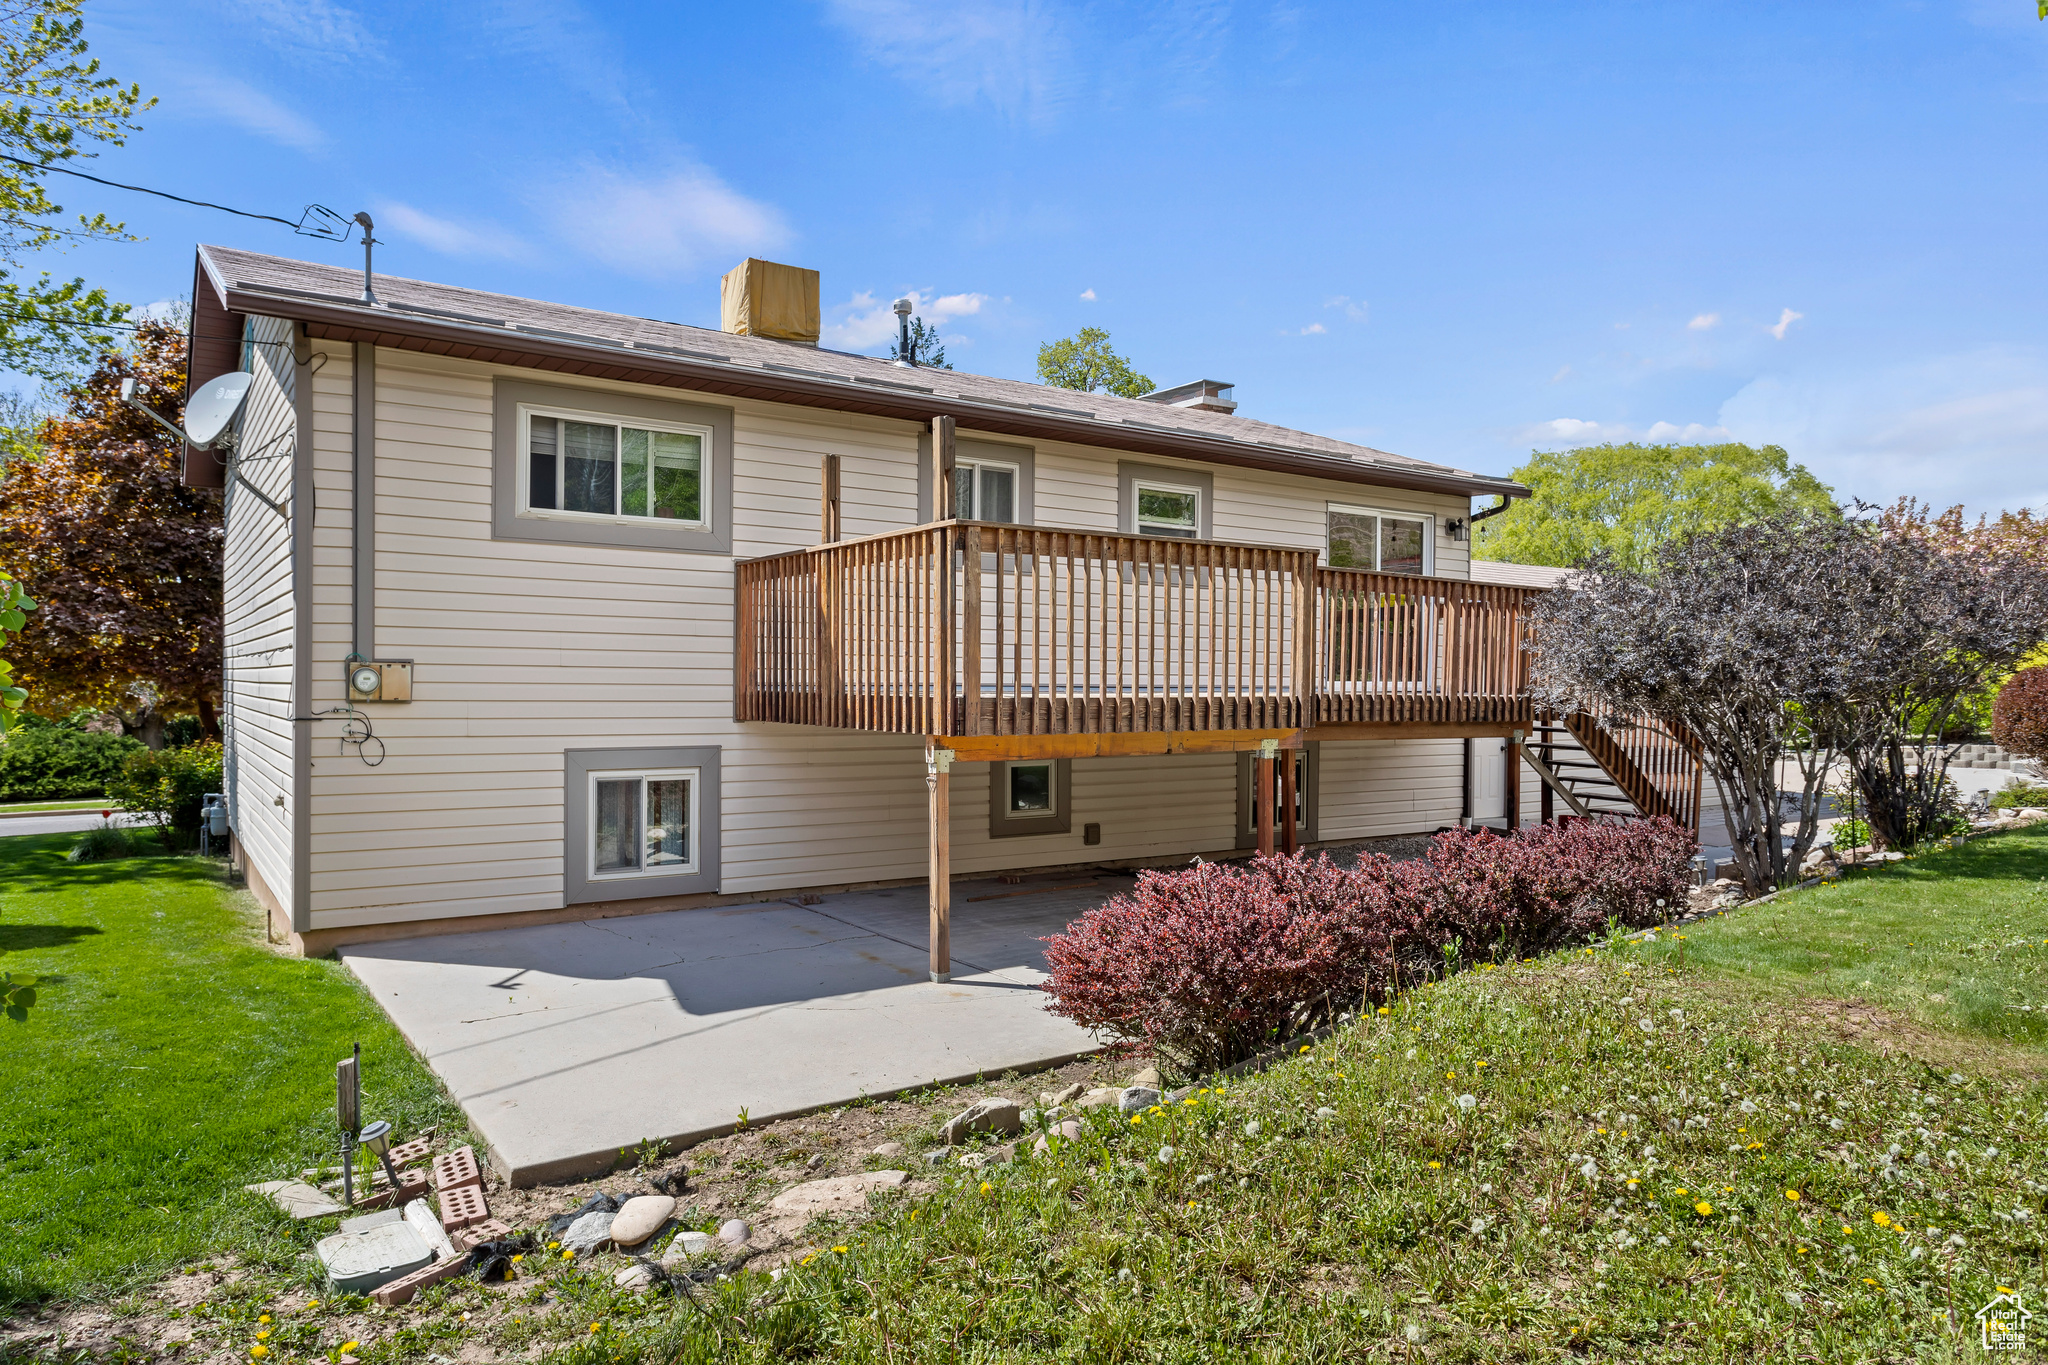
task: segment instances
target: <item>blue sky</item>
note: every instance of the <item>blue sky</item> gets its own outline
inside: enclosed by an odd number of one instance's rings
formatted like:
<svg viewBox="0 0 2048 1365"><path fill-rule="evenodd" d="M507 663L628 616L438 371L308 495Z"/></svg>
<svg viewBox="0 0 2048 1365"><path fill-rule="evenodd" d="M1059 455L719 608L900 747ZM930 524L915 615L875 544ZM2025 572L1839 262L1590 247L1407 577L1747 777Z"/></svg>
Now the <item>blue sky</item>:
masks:
<svg viewBox="0 0 2048 1365"><path fill-rule="evenodd" d="M107 69L162 99L130 146L103 155L93 171L291 218L310 200L378 217L383 271L715 326L718 275L748 253L820 269L830 345L880 352L892 297L914 290L960 368L1030 379L1039 343L1097 324L1155 381L1232 380L1245 414L1495 474L1540 448L1631 438L1777 441L1847 496L1918 495L1979 510L2048 505L2048 294L2040 267L2048 190L2048 33L2029 0L1744 4L1051 3L1045 0L796 0L747 6L487 0L457 6L309 0L88 0L88 35ZM54 262L142 305L189 291L192 243L202 240L349 264L360 252L257 223L83 185L62 185L66 207L119 213L146 242L86 247Z"/></svg>

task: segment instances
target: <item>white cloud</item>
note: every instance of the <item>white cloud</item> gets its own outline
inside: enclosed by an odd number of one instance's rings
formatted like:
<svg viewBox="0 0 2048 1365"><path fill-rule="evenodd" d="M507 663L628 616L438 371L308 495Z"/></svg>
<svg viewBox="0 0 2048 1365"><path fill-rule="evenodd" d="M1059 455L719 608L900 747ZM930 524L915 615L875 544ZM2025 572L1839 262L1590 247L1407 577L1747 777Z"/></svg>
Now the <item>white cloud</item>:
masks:
<svg viewBox="0 0 2048 1365"><path fill-rule="evenodd" d="M373 216L379 229L398 232L444 254L465 257L523 258L530 254L526 245L516 237L493 224L486 223L473 226L428 214L401 202L380 201Z"/></svg>
<svg viewBox="0 0 2048 1365"><path fill-rule="evenodd" d="M1047 120L1065 100L1069 83L1078 78L1081 64L1068 60L1071 47L1066 8L1042 0L981 0L980 4L955 0L827 0L830 17L856 39L871 60L891 70L923 94L944 105L959 106L985 101L1008 118L1038 123Z"/></svg>
<svg viewBox="0 0 2048 1365"><path fill-rule="evenodd" d="M1548 383L1555 384L1561 382L1572 374L1572 367L1567 364L1560 367L1552 376Z"/></svg>
<svg viewBox="0 0 2048 1365"><path fill-rule="evenodd" d="M1884 502L1908 493L1940 504L1963 503L1978 511L2048 506L2048 354L2030 349L1989 348L1878 368L1847 366L1835 372L1758 378L1722 404L1719 419L1747 443L1778 443L1844 495Z"/></svg>
<svg viewBox="0 0 2048 1365"><path fill-rule="evenodd" d="M1688 330L1701 331L1710 330L1718 324L1721 319L1718 313L1707 312L1698 314L1689 321L1687 325Z"/></svg>
<svg viewBox="0 0 2048 1365"><path fill-rule="evenodd" d="M823 329L823 341L835 349L859 351L894 342L898 326L893 310L894 297L911 298L914 316L923 320L928 327L939 327L959 317L977 315L992 297L981 293L962 293L936 297L915 290L879 301L870 290L856 293L845 303L830 308ZM946 336L946 344L967 343L967 337Z"/></svg>
<svg viewBox="0 0 2048 1365"><path fill-rule="evenodd" d="M1782 341L1793 322L1803 319L1804 315L1786 306L1782 311L1779 321L1768 329L1775 339Z"/></svg>
<svg viewBox="0 0 2048 1365"><path fill-rule="evenodd" d="M1092 302L1097 300L1097 296L1096 291L1091 287L1083 291L1079 296L1080 300Z"/></svg>
<svg viewBox="0 0 2048 1365"><path fill-rule="evenodd" d="M1298 335L1310 335L1327 334L1327 329L1322 323L1318 322L1299 329Z"/></svg>
<svg viewBox="0 0 2048 1365"><path fill-rule="evenodd" d="M186 83L179 100L186 107L225 120L276 143L298 150L311 151L323 147L329 139L321 128L255 88L227 75L200 75Z"/></svg>
<svg viewBox="0 0 2048 1365"><path fill-rule="evenodd" d="M708 263L730 265L746 254L770 251L786 245L794 236L778 210L733 190L707 167L689 166L640 179L603 167L588 167L544 202L557 233L617 270L652 277L678 275Z"/></svg>
<svg viewBox="0 0 2048 1365"><path fill-rule="evenodd" d="M1365 300L1354 300L1344 295L1337 295L1327 299L1323 305L1325 309L1341 309L1349 320L1362 323L1368 320L1369 306Z"/></svg>
<svg viewBox="0 0 2048 1365"><path fill-rule="evenodd" d="M1696 422L1682 425L1661 420L1644 429L1625 422L1603 422L1585 419L1558 418L1524 427L1518 439L1540 446L1558 447L1637 442L1656 444L1688 444L1731 439L1728 429L1721 426L1709 427Z"/></svg>
<svg viewBox="0 0 2048 1365"><path fill-rule="evenodd" d="M311 55L330 59L381 55L382 44L356 12L325 0L229 0L225 7L232 14L240 15L270 46L302 56Z"/></svg>

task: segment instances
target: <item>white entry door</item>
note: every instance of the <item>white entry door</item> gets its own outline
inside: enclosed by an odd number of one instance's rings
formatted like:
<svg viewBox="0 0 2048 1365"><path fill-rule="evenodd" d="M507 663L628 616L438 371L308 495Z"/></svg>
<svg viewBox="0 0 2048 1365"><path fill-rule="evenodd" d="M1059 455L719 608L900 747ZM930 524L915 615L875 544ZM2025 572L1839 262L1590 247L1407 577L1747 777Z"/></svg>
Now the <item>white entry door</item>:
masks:
<svg viewBox="0 0 2048 1365"><path fill-rule="evenodd" d="M1505 818L1505 776L1507 741L1496 737L1466 739L1471 787L1470 797L1472 818L1482 821L1499 821Z"/></svg>

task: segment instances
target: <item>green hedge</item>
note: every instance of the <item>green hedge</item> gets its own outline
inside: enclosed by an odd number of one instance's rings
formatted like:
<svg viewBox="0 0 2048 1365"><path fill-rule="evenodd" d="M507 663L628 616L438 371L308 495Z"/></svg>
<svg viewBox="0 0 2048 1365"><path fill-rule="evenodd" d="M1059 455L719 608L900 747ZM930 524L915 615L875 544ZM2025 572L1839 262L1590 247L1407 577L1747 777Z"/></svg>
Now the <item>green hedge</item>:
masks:
<svg viewBox="0 0 2048 1365"><path fill-rule="evenodd" d="M138 739L107 733L93 733L30 719L0 736L0 802L103 797L128 755L146 748Z"/></svg>

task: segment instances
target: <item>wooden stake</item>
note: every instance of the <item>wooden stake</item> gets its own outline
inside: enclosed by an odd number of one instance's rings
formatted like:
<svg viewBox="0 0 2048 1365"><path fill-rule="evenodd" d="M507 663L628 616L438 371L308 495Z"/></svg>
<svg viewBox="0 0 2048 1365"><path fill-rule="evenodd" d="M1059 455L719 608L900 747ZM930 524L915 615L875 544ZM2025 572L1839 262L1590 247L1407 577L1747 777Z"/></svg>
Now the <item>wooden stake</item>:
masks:
<svg viewBox="0 0 2048 1365"><path fill-rule="evenodd" d="M930 978L941 984L950 980L950 826L949 771L953 756L952 750L927 747L927 778L929 797L929 835Z"/></svg>
<svg viewBox="0 0 2048 1365"><path fill-rule="evenodd" d="M841 457L837 454L827 454L822 458L821 477L821 502L820 543L835 543L841 539Z"/></svg>

